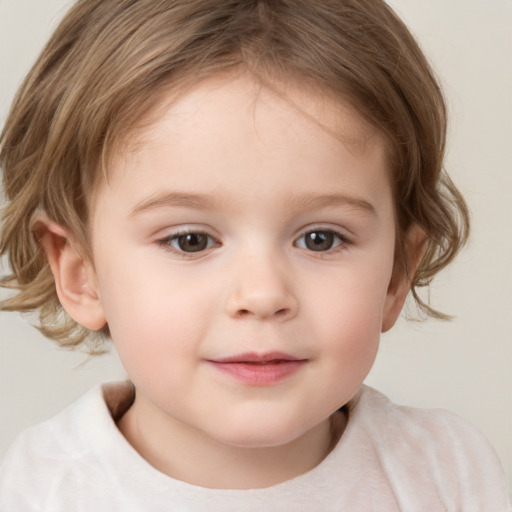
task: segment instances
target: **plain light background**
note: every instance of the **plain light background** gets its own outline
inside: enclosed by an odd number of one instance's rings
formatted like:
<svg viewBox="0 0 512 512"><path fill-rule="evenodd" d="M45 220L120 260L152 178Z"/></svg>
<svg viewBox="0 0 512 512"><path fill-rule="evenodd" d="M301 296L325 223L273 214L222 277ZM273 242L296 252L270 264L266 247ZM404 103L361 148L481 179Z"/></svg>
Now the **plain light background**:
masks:
<svg viewBox="0 0 512 512"><path fill-rule="evenodd" d="M512 482L512 257L512 0L391 0L391 4L410 27L440 76L449 104L451 115L447 167L468 201L472 212L473 228L470 244L454 264L435 280L430 292L432 305L456 317L449 323L432 320L422 323L400 320L397 326L383 337L379 357L366 382L381 390L396 402L425 407L449 408L477 425L494 445ZM53 415L98 382L122 378L124 374L114 354L88 361L84 354L62 350L43 338L27 319L11 313L0 313L0 459L15 435L24 428ZM12 97L51 32L70 4L70 0L0 0L0 125L5 120Z"/></svg>

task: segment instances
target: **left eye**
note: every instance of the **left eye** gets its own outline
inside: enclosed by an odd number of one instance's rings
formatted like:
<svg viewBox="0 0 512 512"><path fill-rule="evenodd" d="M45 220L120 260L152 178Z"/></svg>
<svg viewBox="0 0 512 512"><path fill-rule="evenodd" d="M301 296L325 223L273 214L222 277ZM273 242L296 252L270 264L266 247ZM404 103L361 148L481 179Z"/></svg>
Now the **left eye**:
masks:
<svg viewBox="0 0 512 512"><path fill-rule="evenodd" d="M317 252L323 252L328 251L346 242L346 239L341 235L333 231L327 230L312 230L301 236L296 242L297 247Z"/></svg>
<svg viewBox="0 0 512 512"><path fill-rule="evenodd" d="M216 244L215 240L210 236L204 233L196 232L189 232L191 233L186 233L174 235L165 239L162 242L176 250L183 253L195 253L203 251L215 246Z"/></svg>

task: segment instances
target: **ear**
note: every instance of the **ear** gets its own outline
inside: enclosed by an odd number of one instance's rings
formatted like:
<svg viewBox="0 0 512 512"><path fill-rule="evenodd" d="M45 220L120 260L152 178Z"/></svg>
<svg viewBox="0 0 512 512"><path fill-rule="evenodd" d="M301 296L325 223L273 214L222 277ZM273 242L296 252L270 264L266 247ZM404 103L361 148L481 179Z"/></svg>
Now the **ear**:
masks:
<svg viewBox="0 0 512 512"><path fill-rule="evenodd" d="M98 330L105 326L106 320L101 302L95 273L93 267L85 257L80 254L76 247L77 245L68 231L58 224L43 216L38 216L33 223L34 235L42 247L52 271L54 277L57 295L62 306L73 319L83 326L91 330Z"/></svg>
<svg viewBox="0 0 512 512"><path fill-rule="evenodd" d="M411 287L412 280L422 256L425 238L425 233L420 227L415 224L407 231L405 248L406 252L406 267L400 262L395 263L388 288L384 307L381 331L385 332L391 329L397 321Z"/></svg>

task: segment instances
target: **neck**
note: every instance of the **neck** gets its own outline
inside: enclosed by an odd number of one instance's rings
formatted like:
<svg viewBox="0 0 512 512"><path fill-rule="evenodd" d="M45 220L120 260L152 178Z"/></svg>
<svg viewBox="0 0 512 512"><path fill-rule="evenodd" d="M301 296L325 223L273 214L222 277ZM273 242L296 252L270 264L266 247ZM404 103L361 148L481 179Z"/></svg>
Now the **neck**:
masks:
<svg viewBox="0 0 512 512"><path fill-rule="evenodd" d="M176 420L147 423L142 401L136 399L133 405L121 419L118 424L119 429L130 443L153 467L172 478L203 487L225 489L244 489L269 487L303 474L318 465L334 447L346 424L345 415L337 414L333 421L327 419L298 438L279 446L250 448L229 445L211 438L203 433Z"/></svg>

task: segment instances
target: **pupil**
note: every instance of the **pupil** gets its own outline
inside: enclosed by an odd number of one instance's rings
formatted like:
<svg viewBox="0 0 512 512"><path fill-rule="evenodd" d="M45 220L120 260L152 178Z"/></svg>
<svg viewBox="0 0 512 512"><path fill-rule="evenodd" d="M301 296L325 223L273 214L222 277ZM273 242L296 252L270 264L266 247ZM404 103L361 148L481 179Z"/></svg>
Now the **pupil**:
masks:
<svg viewBox="0 0 512 512"><path fill-rule="evenodd" d="M206 249L208 241L206 235L195 233L190 234L182 235L178 237L178 244L181 250L188 252L198 252Z"/></svg>
<svg viewBox="0 0 512 512"><path fill-rule="evenodd" d="M315 251L324 251L328 250L332 247L334 240L334 235L329 232L310 232L306 237L306 245L308 249Z"/></svg>

